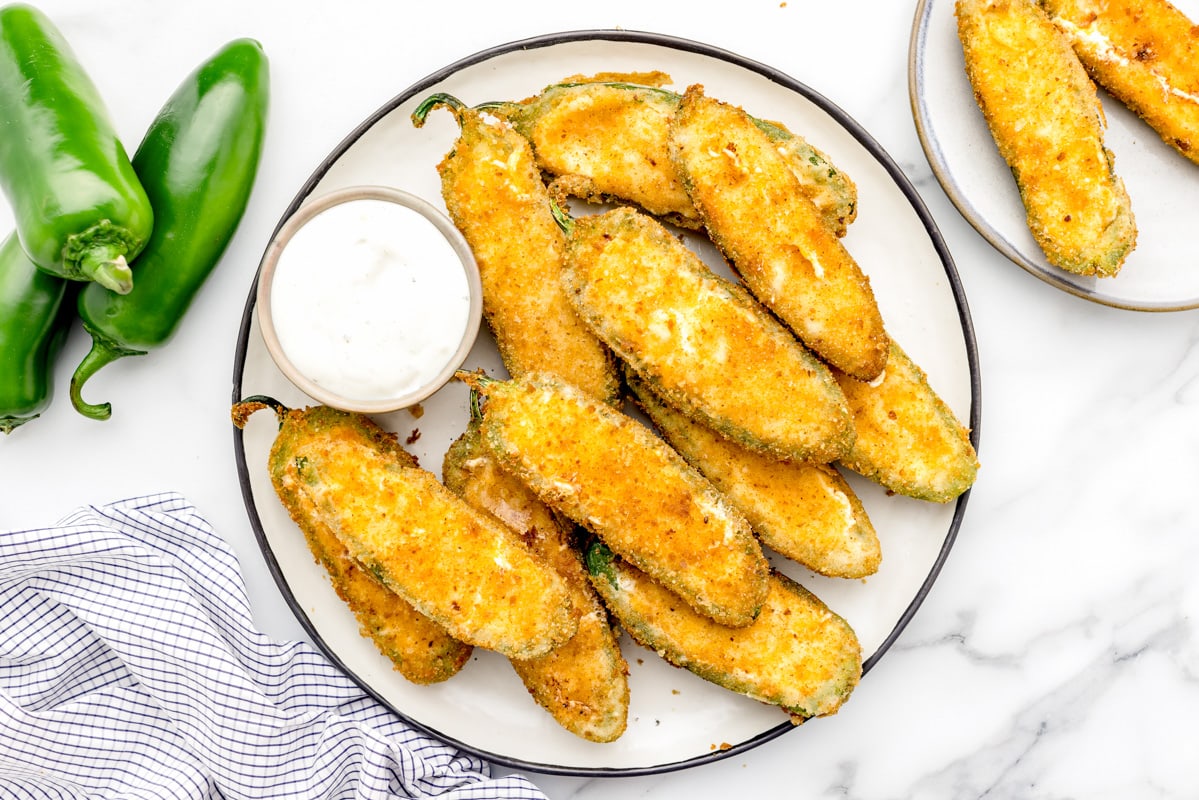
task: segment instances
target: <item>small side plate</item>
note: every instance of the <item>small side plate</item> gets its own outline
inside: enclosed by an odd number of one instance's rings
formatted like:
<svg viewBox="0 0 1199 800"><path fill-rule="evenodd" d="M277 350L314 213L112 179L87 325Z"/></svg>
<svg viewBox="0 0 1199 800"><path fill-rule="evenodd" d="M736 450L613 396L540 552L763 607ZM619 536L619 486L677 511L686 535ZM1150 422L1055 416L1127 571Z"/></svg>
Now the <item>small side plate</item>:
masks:
<svg viewBox="0 0 1199 800"><path fill-rule="evenodd" d="M972 226L1002 254L1033 275L1062 290L1100 304L1138 311L1176 311L1199 307L1199 238L1192 222L1199 205L1199 168L1162 142L1156 133L1117 100L1099 91L1108 125L1105 142L1115 156L1115 168L1128 190L1138 228L1138 244L1116 277L1098 278L1075 275L1050 265L1028 230L1024 209L1010 171L999 155L967 80L954 14L954 0L921 0L916 10L909 48L909 92L918 134L933 172L955 206ZM1176 5L1193 19L1199 19L1198 0L1176 0Z"/></svg>

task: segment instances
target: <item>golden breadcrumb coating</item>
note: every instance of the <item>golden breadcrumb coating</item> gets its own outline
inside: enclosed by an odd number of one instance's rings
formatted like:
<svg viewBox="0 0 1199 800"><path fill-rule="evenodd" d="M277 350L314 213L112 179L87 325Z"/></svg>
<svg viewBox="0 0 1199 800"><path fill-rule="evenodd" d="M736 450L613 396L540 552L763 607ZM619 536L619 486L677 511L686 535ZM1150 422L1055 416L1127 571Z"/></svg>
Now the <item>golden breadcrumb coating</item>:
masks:
<svg viewBox="0 0 1199 800"><path fill-rule="evenodd" d="M629 699L628 668L605 610L589 581L579 553L574 549L569 524L555 515L525 484L501 469L481 440L477 420L472 420L463 434L452 444L445 455L442 472L445 485L474 507L491 514L517 532L531 549L559 572L568 586L574 607L580 612L579 627L574 637L542 656L510 662L533 698L564 728L585 739L598 742L614 742L626 730Z"/></svg>
<svg viewBox="0 0 1199 800"><path fill-rule="evenodd" d="M730 438L781 457L831 462L846 452L852 440L852 424L841 392L828 369L740 287L716 275L689 249L653 218L627 207L577 219L569 237L563 277L568 296L592 330L672 404L687 409Z"/></svg>
<svg viewBox="0 0 1199 800"><path fill-rule="evenodd" d="M596 202L616 199L638 205L647 212L689 228L700 228L700 219L669 158L668 140L669 123L681 99L680 94L660 88L671 80L662 73L621 75L605 74L587 77L573 76L518 104L497 104L497 110L531 141L541 170L564 179L557 183L571 194ZM766 132L831 230L841 237L856 216L857 189L850 177L834 165L828 155L780 123L754 120Z"/></svg>
<svg viewBox="0 0 1199 800"><path fill-rule="evenodd" d="M607 402L615 402L620 386L612 357L579 319L561 291L560 275L565 236L554 220L548 194L527 141L509 126L466 108L454 108L462 130L457 141L438 166L442 182L442 193L449 215L469 243L478 265L482 282L484 314L509 374L518 375L528 371L550 371Z"/></svg>
<svg viewBox="0 0 1199 800"><path fill-rule="evenodd" d="M768 564L747 522L714 487L644 425L552 376L536 374L509 381L487 381L478 386L484 395L481 435L501 465L533 489L541 500L602 538L611 548L679 594L700 613L729 626L748 625L757 614L766 591Z"/></svg>
<svg viewBox="0 0 1199 800"><path fill-rule="evenodd" d="M867 277L839 239L830 231L769 138L743 110L704 95L700 85L688 88L670 128L671 156L711 238L729 260L749 290L788 325L805 344L832 366L867 380L881 373L886 357L886 337L880 313Z"/></svg>
<svg viewBox="0 0 1199 800"><path fill-rule="evenodd" d="M1199 163L1199 27L1168 0L1042 0L1041 4L1059 30L1068 38L1090 76L1100 85L1144 119L1169 144L1190 160Z"/></svg>
<svg viewBox="0 0 1199 800"><path fill-rule="evenodd" d="M292 519L305 520L304 533L316 560L325 567L335 590L359 621L361 633L374 640L380 651L393 661L397 670L411 682L421 684L434 683L447 679L460 671L473 651L472 647L456 640L442 627L424 615L361 568L329 528L310 507L300 509L306 502L305 498L296 497L297 510Z"/></svg>
<svg viewBox="0 0 1199 800"><path fill-rule="evenodd" d="M1032 235L1051 265L1080 275L1112 276L1118 273L1135 244L1136 227L1129 197L1114 169L1114 157L1104 144L1106 121L1094 86L1068 42L1033 0L957 0L956 14L967 76L999 151L1015 177Z"/></svg>
<svg viewBox="0 0 1199 800"><path fill-rule="evenodd" d="M327 527L363 569L461 641L521 659L541 655L569 639L577 630L577 616L564 581L553 569L532 554L515 534L491 517L470 508L429 473L396 452L401 449L392 436L363 416L319 406L285 412L269 460L272 481L281 500L303 530L318 525Z"/></svg>
<svg viewBox="0 0 1199 800"><path fill-rule="evenodd" d="M804 461L782 461L742 446L664 402L651 391L646 383L630 373L625 377L640 406L668 442L719 489L746 517L764 545L813 571L830 577L859 578L875 573L881 561L881 542L861 502L843 477L832 466Z"/></svg>
<svg viewBox="0 0 1199 800"><path fill-rule="evenodd" d="M675 595L598 544L588 551L587 560L595 587L623 628L632 638L670 662L716 684L759 701L780 706L798 722L811 717L835 714L857 685L863 668L860 642L850 625L805 588L778 572L771 573L768 594L757 620L743 628L727 628L693 612Z"/></svg>
<svg viewBox="0 0 1199 800"><path fill-rule="evenodd" d="M841 464L899 494L936 502L951 502L974 484L978 468L978 460L967 429L931 387L923 370L893 341L887 368L882 378L872 382L863 382L842 374L837 376L850 404L857 434L854 446Z"/></svg>
<svg viewBox="0 0 1199 800"><path fill-rule="evenodd" d="M359 621L361 635L372 639L380 651L392 661L396 670L412 683L427 684L443 681L460 671L472 653L473 647L456 640L442 627L424 615L373 577L354 560L334 533L303 496L281 492L280 498L289 514L300 528L316 561L326 569L333 588ZM400 447L391 435L368 425L362 431L363 435L374 439L399 462L415 465L415 459ZM262 402L236 403L232 413L237 426L243 428L250 413L265 407Z"/></svg>

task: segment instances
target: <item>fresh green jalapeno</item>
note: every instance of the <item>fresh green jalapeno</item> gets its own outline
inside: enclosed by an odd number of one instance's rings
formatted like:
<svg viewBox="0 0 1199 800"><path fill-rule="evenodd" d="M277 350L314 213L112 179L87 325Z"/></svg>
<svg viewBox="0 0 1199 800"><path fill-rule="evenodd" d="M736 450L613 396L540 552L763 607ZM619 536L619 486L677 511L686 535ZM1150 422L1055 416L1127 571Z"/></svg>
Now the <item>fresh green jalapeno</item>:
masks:
<svg viewBox="0 0 1199 800"><path fill-rule="evenodd" d="M267 59L258 42L242 38L226 45L185 79L157 116L133 158L133 165L149 196L157 220L150 241L134 265L137 283L128 294L120 295L89 285L79 293L77 311L94 344L71 378L71 399L78 412L95 419L107 419L112 412L109 404L88 405L80 396L84 383L99 369L120 357L144 354L170 340L193 298L220 259L245 210L257 170L265 132L269 91L269 72Z"/></svg>
<svg viewBox="0 0 1199 800"><path fill-rule="evenodd" d="M15 234L10 234L0 245L0 431L7 433L36 417L49 405L52 391L52 365L73 316L69 303L65 302L68 288L67 281L39 270L25 254Z"/></svg>
<svg viewBox="0 0 1199 800"><path fill-rule="evenodd" d="M60 32L43 13L23 3L0 7L0 175L0 187L13 207L19 241L31 260L42 269L65 278L93 281L115 292L128 292L133 282L128 264L145 245L153 225L153 211L110 120L102 99Z"/></svg>

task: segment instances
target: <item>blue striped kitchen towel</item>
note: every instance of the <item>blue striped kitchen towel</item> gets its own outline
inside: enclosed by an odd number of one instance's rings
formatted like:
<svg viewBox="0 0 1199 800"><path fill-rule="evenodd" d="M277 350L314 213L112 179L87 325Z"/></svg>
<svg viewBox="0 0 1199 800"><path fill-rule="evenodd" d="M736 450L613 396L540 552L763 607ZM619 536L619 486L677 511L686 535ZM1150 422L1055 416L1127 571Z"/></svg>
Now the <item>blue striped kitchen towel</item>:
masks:
<svg viewBox="0 0 1199 800"><path fill-rule="evenodd" d="M492 777L486 763L417 731L375 701L306 642L277 643L255 629L235 555L192 506L179 494L161 494L78 510L52 528L0 532L0 798L209 798L259 800L266 798L544 798L542 792L521 776Z"/></svg>

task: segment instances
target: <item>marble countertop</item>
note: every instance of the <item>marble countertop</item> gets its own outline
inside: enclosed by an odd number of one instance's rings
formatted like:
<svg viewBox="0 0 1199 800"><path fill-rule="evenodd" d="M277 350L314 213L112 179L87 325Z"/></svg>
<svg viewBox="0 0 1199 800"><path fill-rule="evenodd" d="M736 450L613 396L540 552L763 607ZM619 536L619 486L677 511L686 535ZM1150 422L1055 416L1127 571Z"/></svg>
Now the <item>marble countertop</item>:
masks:
<svg viewBox="0 0 1199 800"><path fill-rule="evenodd" d="M236 238L171 344L147 357L117 362L92 381L91 390L113 402L115 416L104 424L83 419L65 402L68 374L87 348L82 331L75 331L55 371L59 398L44 416L0 441L0 529L49 524L75 507L159 490L181 491L238 552L260 628L280 640L306 637L275 585L248 523L234 464L228 409L234 348L247 291L270 233L303 181L343 136L400 90L450 62L495 45L555 31L607 28L648 31L704 42L777 68L825 95L865 127L901 167L933 215L960 273L976 333L983 389L980 474L953 551L919 612L842 710L735 757L682 771L624 779L529 775L553 798L790 796L855 798L1191 798L1199 795L1199 581L1199 311L1144 313L1109 308L1072 296L1031 276L994 251L959 214L933 176L913 124L906 72L914 6L878 0L814 3L747 0L713 14L710 7L611 0L605 4L535 3L236 2L152 3L147 0L45 0L37 4L58 23L102 90L125 141L135 141L182 76L225 41L247 35L261 40L272 62L271 127L254 195ZM0 205L0 227L10 225L11 213Z"/></svg>

